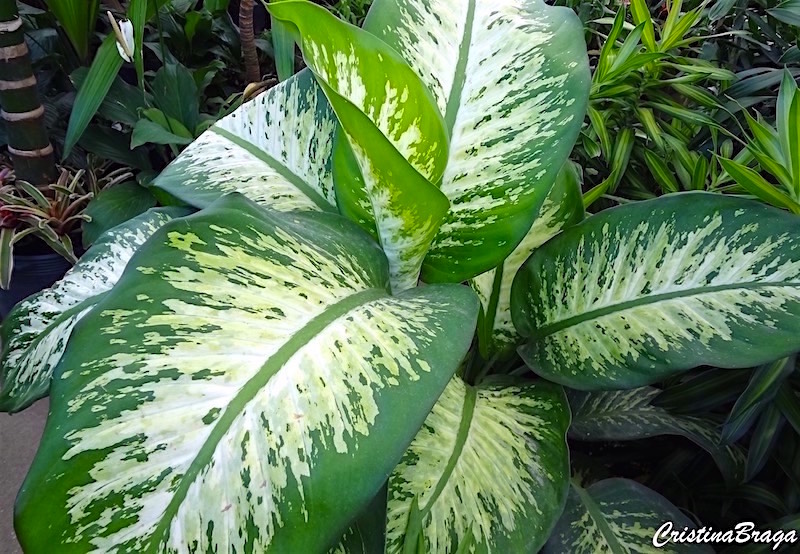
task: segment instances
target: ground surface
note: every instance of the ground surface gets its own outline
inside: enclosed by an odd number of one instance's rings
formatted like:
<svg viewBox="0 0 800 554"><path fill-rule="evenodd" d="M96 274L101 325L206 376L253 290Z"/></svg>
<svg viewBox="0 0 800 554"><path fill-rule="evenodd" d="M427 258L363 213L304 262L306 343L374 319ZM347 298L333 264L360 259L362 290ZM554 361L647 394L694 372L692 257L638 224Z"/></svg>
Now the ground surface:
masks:
<svg viewBox="0 0 800 554"><path fill-rule="evenodd" d="M17 543L13 529L13 507L16 494L23 480L36 451L43 430L48 408L47 400L43 400L19 414L11 416L4 413L0 414L0 554L18 554L22 552Z"/></svg>

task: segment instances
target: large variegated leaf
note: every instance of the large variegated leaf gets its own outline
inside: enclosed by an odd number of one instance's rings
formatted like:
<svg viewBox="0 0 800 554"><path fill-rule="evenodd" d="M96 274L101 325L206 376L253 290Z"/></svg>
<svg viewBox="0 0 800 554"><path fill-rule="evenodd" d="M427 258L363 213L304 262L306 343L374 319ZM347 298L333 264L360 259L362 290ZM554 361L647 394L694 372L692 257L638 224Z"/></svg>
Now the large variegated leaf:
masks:
<svg viewBox="0 0 800 554"><path fill-rule="evenodd" d="M424 263L422 275L425 281L462 281L494 268L511 253L530 228L534 216L570 152L583 121L589 92L590 78L582 24L570 9L550 6L539 0L375 0L363 27L400 52L427 85L445 119L450 141L447 165L440 186L452 205ZM366 194L341 194L340 203L349 199L354 204Z"/></svg>
<svg viewBox="0 0 800 554"><path fill-rule="evenodd" d="M662 435L677 435L687 438L711 454L726 479L731 482L739 482L744 476L745 455L738 446L722 444L719 423L701 417L672 414L665 409L651 404L661 390L651 387L642 387L634 389L621 391L588 392L569 390L568 395L573 418L569 433L570 438L588 441L621 441L642 439Z"/></svg>
<svg viewBox="0 0 800 554"><path fill-rule="evenodd" d="M322 92L309 71L303 71L252 100L219 121L182 152L154 181L154 186L193 206L206 207L227 192L239 192L262 205L278 210L318 210L333 211L335 207L331 163L336 120Z"/></svg>
<svg viewBox="0 0 800 554"><path fill-rule="evenodd" d="M386 553L402 553L406 544L415 545L413 552L459 553L464 552L536 552L547 538L562 509L568 485L568 454L565 438L570 416L563 391L560 387L541 381L536 383L495 378L473 388L456 376L448 385L390 479Z"/></svg>
<svg viewBox="0 0 800 554"><path fill-rule="evenodd" d="M351 525L338 543L328 554L376 554L384 551L387 507L387 487L383 486L367 507Z"/></svg>
<svg viewBox="0 0 800 554"><path fill-rule="evenodd" d="M323 552L335 545L350 523L378 492L456 369L471 340L478 308L473 292L460 284L420 288L395 296L388 295L388 265L378 246L362 230L338 215L311 212L281 213L263 210L238 194L226 197L199 214L165 225L135 255L115 288L77 326L51 386L51 412L37 456L17 500L16 529L25 552Z"/></svg>
<svg viewBox="0 0 800 554"><path fill-rule="evenodd" d="M346 145L336 146L350 153L357 163L361 180L373 214L378 236L389 260L394 290L403 290L416 285L423 260L449 206L447 199L432 183L441 179L447 156L447 138L442 117L423 82L397 53L373 35L337 19L327 10L305 1L290 1L269 4L273 18L291 24L298 34L305 61L317 78L339 120ZM350 177L337 175L337 183Z"/></svg>
<svg viewBox="0 0 800 554"><path fill-rule="evenodd" d="M714 553L707 545L671 542L669 534L664 536L660 533L657 538L658 547L653 541L658 531L693 529L698 527L665 498L649 488L630 480L614 478L596 482L585 489L573 483L564 512L543 550L543 554L687 554Z"/></svg>
<svg viewBox="0 0 800 554"><path fill-rule="evenodd" d="M532 226L523 240L511 254L498 267L471 280L470 284L481 300L482 308L478 324L478 335L481 354L487 359L494 355L509 350L520 342L521 338L513 327L511 315L511 287L516 273L533 251L558 233L564 228L580 221L584 215L582 196L578 175L571 163L566 163L539 210Z"/></svg>
<svg viewBox="0 0 800 554"><path fill-rule="evenodd" d="M53 370L60 360L75 325L117 282L132 255L156 230L170 220L188 214L189 210L178 208L152 209L105 233L67 274L53 286L21 302L9 315L2 325L2 342L4 348L0 370L0 410L14 412L24 409L47 394Z"/></svg>
<svg viewBox="0 0 800 554"><path fill-rule="evenodd" d="M680 371L704 364L729 368L754 366L800 350L800 220L789 214L753 201L707 193L683 193L606 210L567 230L537 250L520 271L512 288L512 318L518 331L529 339L520 352L532 370L552 380L579 389L629 388L648 384Z"/></svg>

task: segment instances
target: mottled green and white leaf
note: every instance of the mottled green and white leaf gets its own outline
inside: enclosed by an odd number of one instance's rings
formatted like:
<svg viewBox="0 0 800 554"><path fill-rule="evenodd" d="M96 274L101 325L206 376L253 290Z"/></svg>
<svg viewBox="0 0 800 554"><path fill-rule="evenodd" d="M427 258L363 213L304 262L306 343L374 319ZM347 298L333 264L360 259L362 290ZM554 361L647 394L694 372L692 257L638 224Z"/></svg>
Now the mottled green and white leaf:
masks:
<svg viewBox="0 0 800 554"><path fill-rule="evenodd" d="M154 181L154 186L167 192L185 203L201 208L206 207L226 193L239 192L262 205L279 211L300 210L315 210L334 211L335 207L331 161L336 120L322 92L309 71L303 71L257 97L220 120L183 151Z"/></svg>
<svg viewBox="0 0 800 554"><path fill-rule="evenodd" d="M539 208L573 146L584 118L589 93L590 75L581 22L569 8L547 6L542 0L502 0L483 3L477 0L375 0L363 27L380 38L402 55L426 84L443 115L450 142L447 164L440 186L452 206L423 265L423 280L461 282L498 266L526 235Z"/></svg>
<svg viewBox="0 0 800 554"><path fill-rule="evenodd" d="M470 285L481 300L482 308L478 324L478 332L479 344L482 356L487 359L496 354L508 351L520 342L521 338L514 328L511 317L511 287L517 272L533 251L557 234L563 229L583 219L584 211L578 174L569 162L563 168L541 207L528 234L512 253L498 267L471 280Z"/></svg>
<svg viewBox="0 0 800 554"><path fill-rule="evenodd" d="M157 229L172 219L188 214L189 210L178 208L165 208L151 210L107 231L66 275L53 286L23 301L9 315L2 325L2 341L4 348L0 370L0 411L19 412L47 394L53 370L61 359L74 327L83 316L90 311L117 282L132 255Z"/></svg>
<svg viewBox="0 0 800 554"><path fill-rule="evenodd" d="M582 390L624 388L646 385L683 370L702 365L730 368L757 366L800 349L800 237L796 216L750 200L705 193L683 193L617 207L600 213L567 230L537 250L522 268L512 288L512 317L517 330L528 339L520 352L532 370L551 380Z"/></svg>
<svg viewBox="0 0 800 554"><path fill-rule="evenodd" d="M562 510L569 479L568 453L565 438L570 416L563 390L549 383L493 378L474 388L456 377L448 385L390 479L386 553L402 553L407 540L424 545L422 551L455 554L466 543L472 542L471 552L536 552L545 541ZM416 537L406 536L414 506L418 506Z"/></svg>
<svg viewBox="0 0 800 554"><path fill-rule="evenodd" d="M427 287L392 296L388 292L388 265L378 246L359 228L338 215L310 212L281 213L262 209L240 195L230 195L196 215L167 224L154 235L131 260L119 283L76 328L51 386L51 413L39 451L17 501L16 530L24 550L31 553L70 552L322 552L330 548L379 490L454 373L471 341L479 303L469 288L459 285Z"/></svg>
<svg viewBox="0 0 800 554"><path fill-rule="evenodd" d="M651 404L661 391L653 387L642 387L630 390L586 392L570 390L568 396L573 418L569 433L570 438L587 441L620 441L635 440L664 435L683 436L708 452L714 459L728 482L740 482L744 476L745 455L738 446L721 444L720 422L697 416L671 414L668 410Z"/></svg>
<svg viewBox="0 0 800 554"><path fill-rule="evenodd" d="M564 512L543 550L543 554L685 554L713 553L712 549L706 545L688 543L660 542L666 538L659 534L659 547L654 545L654 538L665 523L671 522L673 531L679 532L687 528L692 529L698 527L663 496L637 482L626 479L613 478L597 482L584 489L575 483L571 487Z"/></svg>
<svg viewBox="0 0 800 554"><path fill-rule="evenodd" d="M289 1L270 4L269 9L273 17L292 26L299 38L305 61L317 78L341 124L341 133L337 147L345 150L336 156L353 155L358 169L353 171L353 163L337 167L336 186L351 187L351 181L362 182L379 239L390 262L393 289L401 290L415 286L423 260L449 206L447 199L433 184L441 179L447 157L447 138L442 117L424 83L395 51L372 34L338 20L327 10L308 2Z"/></svg>

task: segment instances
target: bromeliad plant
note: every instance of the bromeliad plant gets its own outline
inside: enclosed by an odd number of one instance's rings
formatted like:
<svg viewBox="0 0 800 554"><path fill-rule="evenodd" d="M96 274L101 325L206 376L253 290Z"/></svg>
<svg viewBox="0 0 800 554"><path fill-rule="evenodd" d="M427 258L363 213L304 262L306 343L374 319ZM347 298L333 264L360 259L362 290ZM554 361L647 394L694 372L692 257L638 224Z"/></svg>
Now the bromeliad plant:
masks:
<svg viewBox="0 0 800 554"><path fill-rule="evenodd" d="M592 552L601 543L644 548L663 519L694 525L662 496L627 479L571 483L567 435L571 411L562 385L573 388L573 408L582 407L584 434L604 405L596 390L642 388L695 366L741 367L788 356L800 346L800 247L794 216L748 200L700 193L676 195L608 210L585 219L576 170L566 160L584 120L590 81L581 25L571 11L530 1L377 0L360 30L305 1L270 2L271 15L295 33L308 68L221 120L185 150L154 183L159 194L190 206L153 209L103 235L60 284L20 304L4 326L2 409L17 411L50 392L51 412L39 452L17 500L16 530L27 552L154 552L533 552ZM708 447L715 429L691 420L663 423L648 432L683 434ZM518 352L538 378L521 368ZM714 459L737 458L733 448Z"/></svg>

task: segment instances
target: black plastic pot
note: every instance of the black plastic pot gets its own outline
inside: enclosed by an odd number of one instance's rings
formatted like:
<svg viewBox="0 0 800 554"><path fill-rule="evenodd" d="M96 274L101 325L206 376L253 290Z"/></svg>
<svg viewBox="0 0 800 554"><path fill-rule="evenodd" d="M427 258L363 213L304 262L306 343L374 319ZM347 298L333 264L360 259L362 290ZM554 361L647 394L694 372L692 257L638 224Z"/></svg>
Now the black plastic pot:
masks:
<svg viewBox="0 0 800 554"><path fill-rule="evenodd" d="M10 290L0 290L0 320L5 318L14 306L20 301L29 296L49 287L62 277L71 266L67 260L58 254L52 253L32 255L15 255Z"/></svg>

